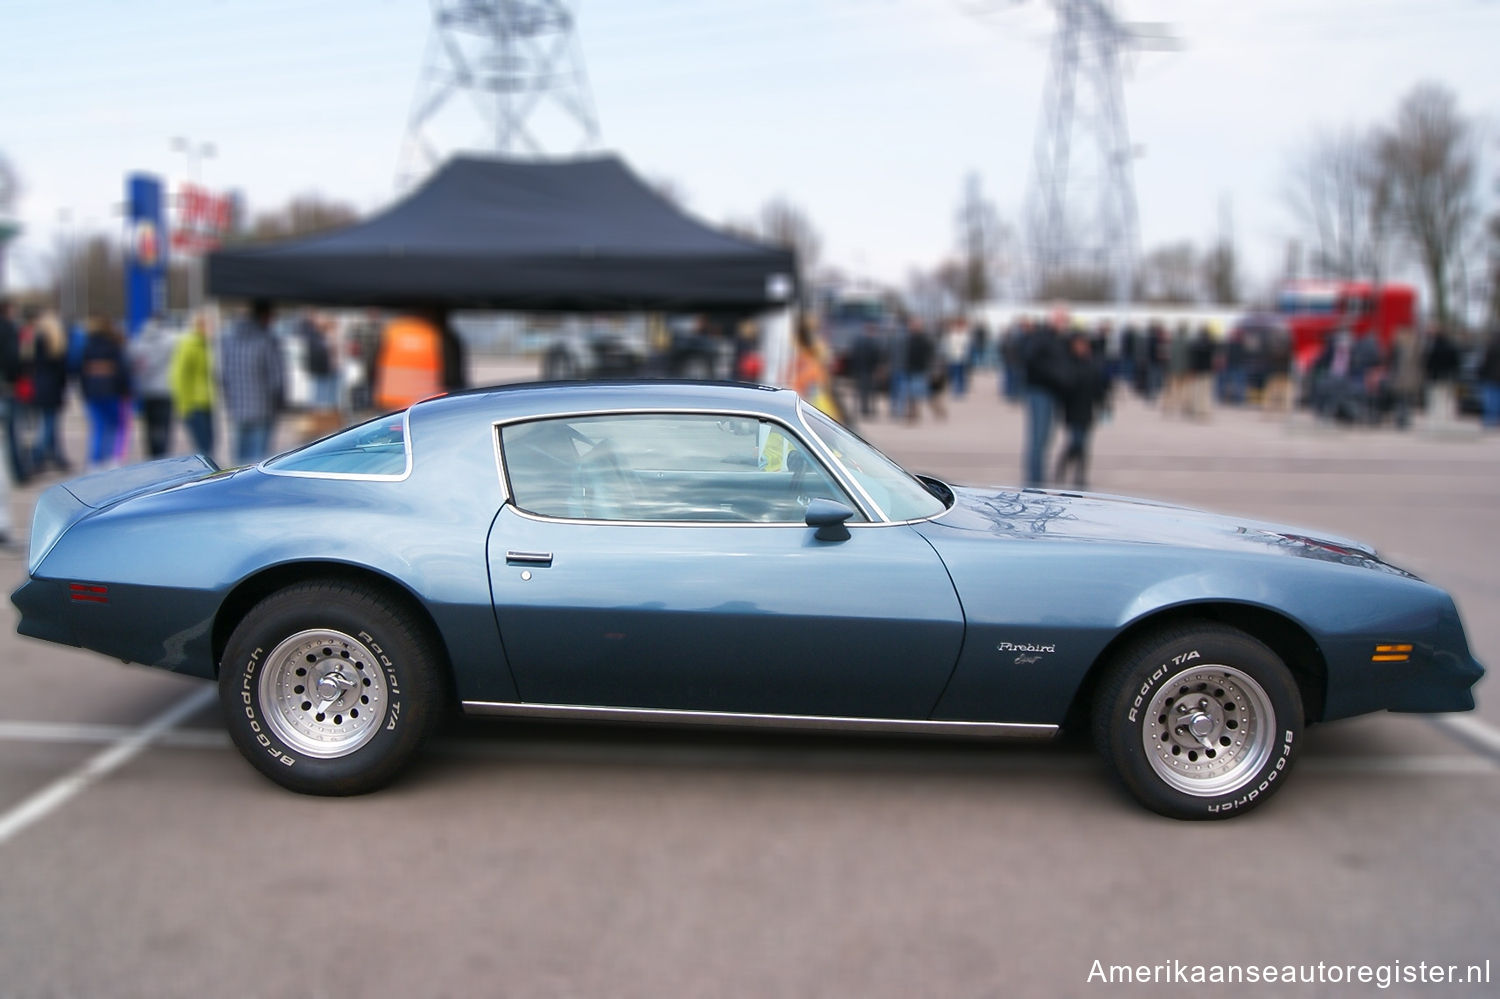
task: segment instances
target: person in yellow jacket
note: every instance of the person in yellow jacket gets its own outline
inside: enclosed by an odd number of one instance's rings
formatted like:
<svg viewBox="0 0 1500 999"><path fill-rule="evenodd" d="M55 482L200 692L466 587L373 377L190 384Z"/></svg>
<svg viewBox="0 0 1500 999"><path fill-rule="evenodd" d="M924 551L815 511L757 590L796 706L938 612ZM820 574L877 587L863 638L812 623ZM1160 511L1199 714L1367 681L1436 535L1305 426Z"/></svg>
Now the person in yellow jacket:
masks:
<svg viewBox="0 0 1500 999"><path fill-rule="evenodd" d="M169 385L174 410L180 417L192 440L195 451L212 459L215 435L213 412L215 397L212 352L210 348L208 326L205 316L200 312L194 316L191 328L179 340L172 354L169 372Z"/></svg>

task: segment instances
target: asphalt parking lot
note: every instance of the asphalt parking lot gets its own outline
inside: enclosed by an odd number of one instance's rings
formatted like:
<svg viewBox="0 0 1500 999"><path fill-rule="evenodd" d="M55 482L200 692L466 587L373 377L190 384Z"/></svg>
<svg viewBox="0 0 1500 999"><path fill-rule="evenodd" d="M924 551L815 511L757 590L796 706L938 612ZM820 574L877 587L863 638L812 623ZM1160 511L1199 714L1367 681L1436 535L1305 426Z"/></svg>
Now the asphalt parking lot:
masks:
<svg viewBox="0 0 1500 999"><path fill-rule="evenodd" d="M8 603L0 659L0 996L1064 996L1116 989L1095 977L1097 966L1325 966L1320 984L1209 987L1228 995L1494 994L1494 984L1434 984L1429 966L1500 970L1500 706L1481 682L1479 711L1455 718L1380 715L1312 729L1294 780L1267 806L1229 823L1177 823L1140 810L1082 744L1012 747L934 740L739 734L469 722L452 725L411 772L388 791L356 799L309 799L274 788L230 749L204 684L18 638ZM1125 400L1096 438L1093 486L1327 529L1373 542L1387 557L1453 592L1480 661L1500 665L1500 567L1490 550L1500 535L1500 436L1463 430L1337 430L1237 411L1186 424ZM862 432L909 467L970 483L1013 483L1020 469L1021 411L998 401L988 376L968 398L913 427L875 419ZM1330 969L1419 966L1426 981L1348 985ZM0 555L0 582L20 584L24 554ZM22 526L42 484L15 491L12 510ZM530 370L490 362L481 377L512 378Z"/></svg>

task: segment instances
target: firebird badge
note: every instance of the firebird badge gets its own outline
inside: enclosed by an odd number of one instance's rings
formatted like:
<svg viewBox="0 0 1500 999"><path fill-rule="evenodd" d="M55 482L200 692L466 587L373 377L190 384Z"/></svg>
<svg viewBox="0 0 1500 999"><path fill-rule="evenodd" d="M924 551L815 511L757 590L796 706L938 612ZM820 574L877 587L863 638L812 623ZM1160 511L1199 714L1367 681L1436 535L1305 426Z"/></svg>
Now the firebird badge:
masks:
<svg viewBox="0 0 1500 999"><path fill-rule="evenodd" d="M1034 664L1040 661L1042 656L1056 652L1056 644L1038 644L1002 642L996 645L996 651L1005 654L1016 653L1013 664L1020 665L1027 665Z"/></svg>

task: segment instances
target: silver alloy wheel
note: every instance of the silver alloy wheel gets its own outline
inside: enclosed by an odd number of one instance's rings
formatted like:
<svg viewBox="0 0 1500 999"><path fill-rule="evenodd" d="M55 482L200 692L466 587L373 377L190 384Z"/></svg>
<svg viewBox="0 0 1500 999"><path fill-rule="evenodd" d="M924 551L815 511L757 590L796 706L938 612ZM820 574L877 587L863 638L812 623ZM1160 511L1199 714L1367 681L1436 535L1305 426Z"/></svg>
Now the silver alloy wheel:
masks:
<svg viewBox="0 0 1500 999"><path fill-rule="evenodd" d="M1205 665L1182 671L1160 684L1143 719L1142 736L1146 753L1154 771L1170 786L1189 795L1211 797L1230 793L1251 782L1268 760L1273 750L1277 722L1270 698L1258 682L1238 668L1222 665Z"/></svg>
<svg viewBox="0 0 1500 999"><path fill-rule="evenodd" d="M367 743L379 731L387 698L386 679L375 654L358 639L333 629L315 629L295 633L278 644L268 657L259 679L260 701L268 726L285 745L312 758L334 758L348 755Z"/></svg>

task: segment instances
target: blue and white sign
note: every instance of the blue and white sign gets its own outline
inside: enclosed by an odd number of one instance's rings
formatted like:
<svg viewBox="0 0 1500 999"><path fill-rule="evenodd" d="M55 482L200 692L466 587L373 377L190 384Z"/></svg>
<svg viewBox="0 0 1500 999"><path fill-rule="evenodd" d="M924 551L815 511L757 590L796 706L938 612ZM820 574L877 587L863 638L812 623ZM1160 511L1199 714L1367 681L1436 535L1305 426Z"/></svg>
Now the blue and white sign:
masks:
<svg viewBox="0 0 1500 999"><path fill-rule="evenodd" d="M127 179L127 214L128 224L125 269L126 295L126 331L133 337L154 314L165 312L168 239L166 235L163 188L159 178L145 174L132 174Z"/></svg>

